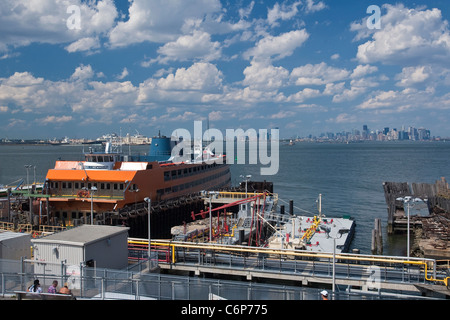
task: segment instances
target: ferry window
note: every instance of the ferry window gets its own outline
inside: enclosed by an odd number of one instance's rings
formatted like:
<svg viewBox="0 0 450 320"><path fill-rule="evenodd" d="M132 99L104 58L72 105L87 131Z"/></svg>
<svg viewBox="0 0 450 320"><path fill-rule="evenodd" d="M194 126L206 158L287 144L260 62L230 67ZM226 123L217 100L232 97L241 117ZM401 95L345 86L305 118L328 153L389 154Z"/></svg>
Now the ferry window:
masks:
<svg viewBox="0 0 450 320"><path fill-rule="evenodd" d="M105 189L105 185L106 184L102 183L101 182L100 189Z"/></svg>
<svg viewBox="0 0 450 320"><path fill-rule="evenodd" d="M115 183L113 188L115 189L113 190L117 190L118 189L118 185L119 184Z"/></svg>
<svg viewBox="0 0 450 320"><path fill-rule="evenodd" d="M70 182L68 182L68 188L71 189L72 187L72 183Z"/></svg>
<svg viewBox="0 0 450 320"><path fill-rule="evenodd" d="M170 180L170 172L164 172L164 179L165 181Z"/></svg>
<svg viewBox="0 0 450 320"><path fill-rule="evenodd" d="M66 184L64 181L62 184L62 188L65 189L66 188Z"/></svg>
<svg viewBox="0 0 450 320"><path fill-rule="evenodd" d="M171 176L174 177L176 176L176 170L172 170L171 172Z"/></svg>
<svg viewBox="0 0 450 320"><path fill-rule="evenodd" d="M85 184L83 183L81 183L80 186L81 189L85 187Z"/></svg>
<svg viewBox="0 0 450 320"><path fill-rule="evenodd" d="M75 189L79 189L79 183L77 182L75 182L75 186L74 184Z"/></svg>
<svg viewBox="0 0 450 320"><path fill-rule="evenodd" d="M124 188L124 184L120 184L120 190L123 190Z"/></svg>
<svg viewBox="0 0 450 320"><path fill-rule="evenodd" d="M106 189L109 190L110 190L110 186L111 188L110 183L107 183L106 185Z"/></svg>
<svg viewBox="0 0 450 320"><path fill-rule="evenodd" d="M88 189L91 189L92 185L91 183L88 183Z"/></svg>

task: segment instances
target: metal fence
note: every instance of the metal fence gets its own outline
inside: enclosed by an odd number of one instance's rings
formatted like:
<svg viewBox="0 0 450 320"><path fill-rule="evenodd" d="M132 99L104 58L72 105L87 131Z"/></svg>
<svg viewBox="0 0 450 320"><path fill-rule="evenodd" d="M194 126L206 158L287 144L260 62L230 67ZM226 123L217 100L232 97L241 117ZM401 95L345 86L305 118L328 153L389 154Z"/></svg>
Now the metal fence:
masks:
<svg viewBox="0 0 450 320"><path fill-rule="evenodd" d="M53 280L58 280L59 287L67 283L73 294L78 299L100 299L139 300L208 300L213 295L232 300L316 300L321 298L319 292L324 288L312 288L249 282L186 276L166 275L158 272L148 273L148 262L144 261L134 265L132 269L143 271L104 269L80 266L80 270L61 264L58 273L36 273L34 269L45 270L56 270L54 266L43 266L44 263L28 260L0 260L0 296L14 296L14 291L24 291L32 284L35 279L39 279L45 293ZM406 297L400 295L382 296L375 292L355 293L357 292L339 291L331 298L339 300L397 299ZM420 300L421 296L413 297Z"/></svg>

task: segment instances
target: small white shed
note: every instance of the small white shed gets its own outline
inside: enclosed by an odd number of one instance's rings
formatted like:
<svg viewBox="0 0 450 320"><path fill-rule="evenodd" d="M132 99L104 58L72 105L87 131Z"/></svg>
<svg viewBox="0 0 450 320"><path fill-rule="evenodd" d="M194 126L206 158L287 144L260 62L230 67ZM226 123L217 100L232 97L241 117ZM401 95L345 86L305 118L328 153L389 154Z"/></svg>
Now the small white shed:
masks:
<svg viewBox="0 0 450 320"><path fill-rule="evenodd" d="M24 258L29 258L31 255L31 235L27 233L19 233L8 231L0 231L0 259L19 260L23 257Z"/></svg>
<svg viewBox="0 0 450 320"><path fill-rule="evenodd" d="M34 260L51 264L60 264L64 260L66 265L80 266L80 264L85 264L89 266L94 266L98 268L121 269L126 268L128 264L128 227L122 227L99 225L83 225L78 227L67 230L41 238L31 240L33 246Z"/></svg>

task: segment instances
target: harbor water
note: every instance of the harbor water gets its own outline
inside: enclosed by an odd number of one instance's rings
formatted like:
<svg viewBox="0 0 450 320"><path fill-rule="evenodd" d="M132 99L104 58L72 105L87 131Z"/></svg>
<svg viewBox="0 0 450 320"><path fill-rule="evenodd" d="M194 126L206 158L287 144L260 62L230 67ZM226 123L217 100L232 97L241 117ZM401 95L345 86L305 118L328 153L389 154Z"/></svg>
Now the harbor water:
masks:
<svg viewBox="0 0 450 320"><path fill-rule="evenodd" d="M261 165L241 164L231 165L232 180L233 186L242 181L241 176L252 175L251 180L258 181L264 180L273 182L275 191L288 211L289 199L294 201L294 214L311 215L317 214L317 196L322 193L322 213L329 217L341 217L347 214L356 220L355 235L350 249L357 248L364 254L370 254L371 236L375 218L382 218L384 255L406 255L405 235L394 235L390 236L386 235L387 210L382 185L383 181L433 183L442 177L450 178L450 142L418 142L406 141L404 142L372 142L341 144L299 142L294 145L280 144L279 151L279 169L276 175L260 176ZM28 170L28 182L43 182L48 169L53 167L56 160L84 160L83 149L87 151L89 146L79 146L63 145L57 146L45 145L41 146L25 145L0 145L0 184L8 184L21 179L27 180L27 172L26 165L32 165ZM124 151L134 153L138 152L143 153L147 152L149 146L124 147Z"/></svg>

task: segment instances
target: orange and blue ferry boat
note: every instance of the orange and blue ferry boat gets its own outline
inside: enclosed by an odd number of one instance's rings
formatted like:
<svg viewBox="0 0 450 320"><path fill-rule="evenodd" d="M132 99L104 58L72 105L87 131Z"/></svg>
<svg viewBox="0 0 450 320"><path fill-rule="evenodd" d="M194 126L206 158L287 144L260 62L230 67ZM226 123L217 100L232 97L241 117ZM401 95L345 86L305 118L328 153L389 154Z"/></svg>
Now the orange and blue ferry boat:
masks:
<svg viewBox="0 0 450 320"><path fill-rule="evenodd" d="M158 135L152 138L148 155L126 155L120 152L112 151L113 147L108 143L102 152L86 152L84 161L56 161L54 168L48 171L43 188L43 192L46 196L49 214L47 218L62 221L67 225L72 225L75 220L89 221L91 213L113 212L134 204L144 202L145 198L149 198L153 204L206 190L214 190L230 187L231 183L231 176L229 166L226 162L226 156L208 153L208 160L200 154L191 154L191 161L181 162L173 162L171 156L171 151L175 143L170 138ZM41 221L41 223L52 223L56 221Z"/></svg>

